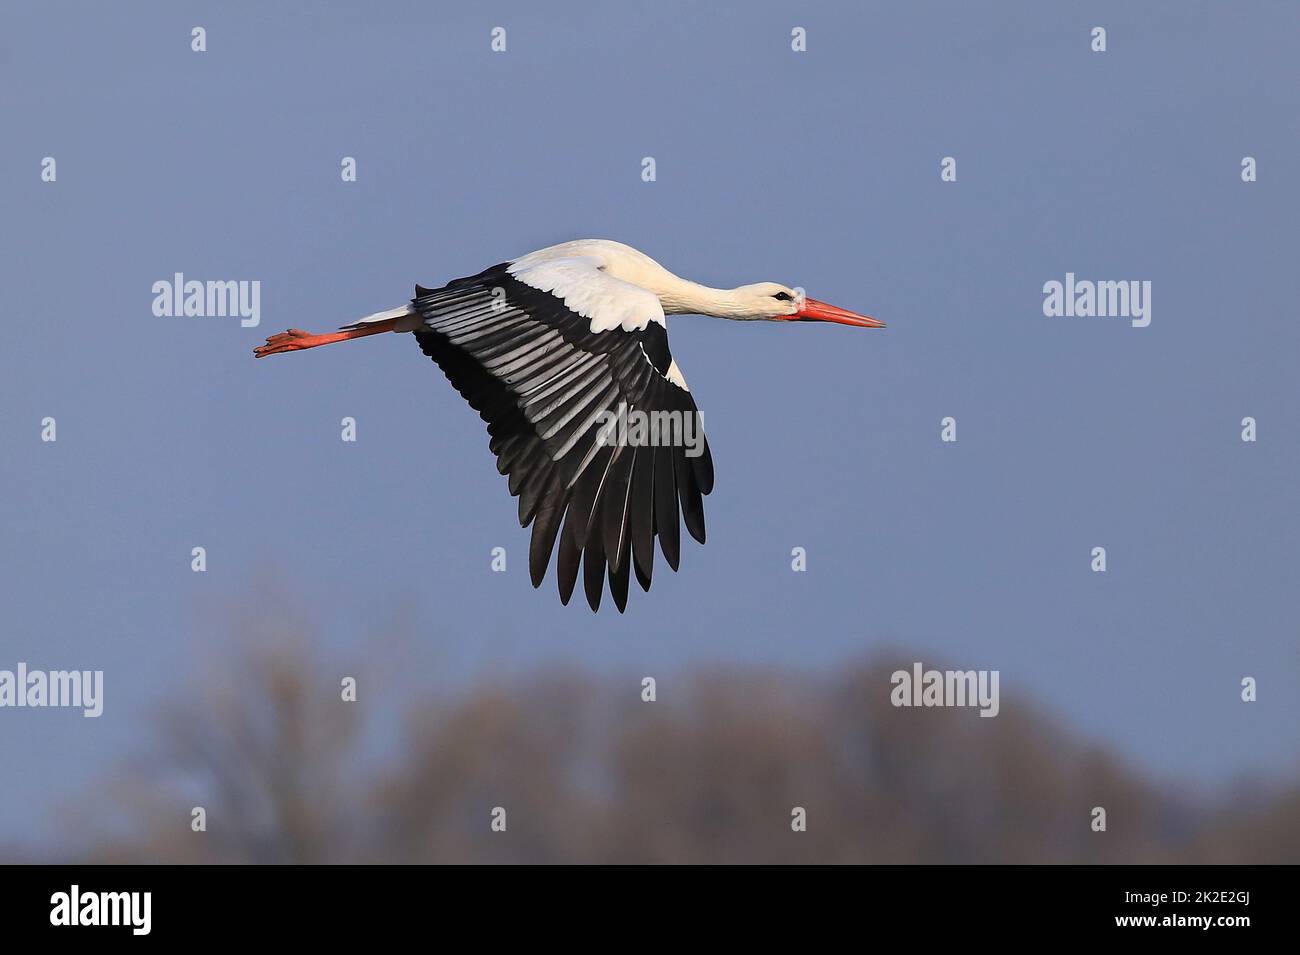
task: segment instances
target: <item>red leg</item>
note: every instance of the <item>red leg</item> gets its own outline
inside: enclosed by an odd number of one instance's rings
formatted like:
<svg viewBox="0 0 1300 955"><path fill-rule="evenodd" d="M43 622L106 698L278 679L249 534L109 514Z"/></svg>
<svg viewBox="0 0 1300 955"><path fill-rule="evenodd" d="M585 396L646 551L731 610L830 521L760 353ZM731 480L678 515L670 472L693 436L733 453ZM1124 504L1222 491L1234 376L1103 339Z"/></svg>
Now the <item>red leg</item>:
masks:
<svg viewBox="0 0 1300 955"><path fill-rule="evenodd" d="M396 323L392 319L365 325L358 328L333 333L316 335L299 329L292 329L269 337L265 344L254 349L254 354L258 358L290 351L306 349L341 341L349 340L379 333L393 331Z"/></svg>

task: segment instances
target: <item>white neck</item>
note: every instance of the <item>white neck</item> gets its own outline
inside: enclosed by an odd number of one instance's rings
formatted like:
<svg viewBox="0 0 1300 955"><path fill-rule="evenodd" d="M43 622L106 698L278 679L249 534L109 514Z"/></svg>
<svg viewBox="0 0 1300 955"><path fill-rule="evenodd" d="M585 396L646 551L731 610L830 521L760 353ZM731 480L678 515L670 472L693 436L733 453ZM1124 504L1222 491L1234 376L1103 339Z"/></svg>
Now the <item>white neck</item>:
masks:
<svg viewBox="0 0 1300 955"><path fill-rule="evenodd" d="M729 319L742 320L750 318L747 305L741 301L734 289L717 289L698 284L667 273L667 278L656 283L657 287L652 289L658 296L666 314L696 314Z"/></svg>
<svg viewBox="0 0 1300 955"><path fill-rule="evenodd" d="M608 274L653 293L658 297L666 315L687 313L741 320L763 317L754 313L755 298L742 294L742 289L715 289L680 278L643 253L621 243L598 240L577 240L535 251L514 261L514 268L557 259L583 257L595 261Z"/></svg>

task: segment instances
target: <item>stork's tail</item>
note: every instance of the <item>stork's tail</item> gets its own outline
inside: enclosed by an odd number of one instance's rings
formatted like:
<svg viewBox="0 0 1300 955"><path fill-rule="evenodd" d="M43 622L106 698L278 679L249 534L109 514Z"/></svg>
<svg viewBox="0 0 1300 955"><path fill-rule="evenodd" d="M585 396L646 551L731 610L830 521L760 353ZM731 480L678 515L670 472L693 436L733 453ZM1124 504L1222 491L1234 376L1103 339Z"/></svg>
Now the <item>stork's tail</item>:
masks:
<svg viewBox="0 0 1300 955"><path fill-rule="evenodd" d="M414 331L421 324L419 315L409 304L372 314L341 327L339 331L349 331L359 329L365 326L381 322L391 321L395 323L394 331L401 332Z"/></svg>

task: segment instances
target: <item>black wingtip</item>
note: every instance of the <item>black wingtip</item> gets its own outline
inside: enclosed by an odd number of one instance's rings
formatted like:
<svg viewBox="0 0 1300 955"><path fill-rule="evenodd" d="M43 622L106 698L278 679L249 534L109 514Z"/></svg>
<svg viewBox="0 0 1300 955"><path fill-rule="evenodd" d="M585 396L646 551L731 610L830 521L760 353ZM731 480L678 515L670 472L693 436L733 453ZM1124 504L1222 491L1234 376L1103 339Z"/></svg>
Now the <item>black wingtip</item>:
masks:
<svg viewBox="0 0 1300 955"><path fill-rule="evenodd" d="M636 579L644 592L648 592L651 584L651 576L643 571L639 563L634 561L633 568L635 572Z"/></svg>
<svg viewBox="0 0 1300 955"><path fill-rule="evenodd" d="M585 594L592 610L597 612L601 603L605 582L606 560L602 550L600 537L598 533L591 536L583 553L583 581Z"/></svg>

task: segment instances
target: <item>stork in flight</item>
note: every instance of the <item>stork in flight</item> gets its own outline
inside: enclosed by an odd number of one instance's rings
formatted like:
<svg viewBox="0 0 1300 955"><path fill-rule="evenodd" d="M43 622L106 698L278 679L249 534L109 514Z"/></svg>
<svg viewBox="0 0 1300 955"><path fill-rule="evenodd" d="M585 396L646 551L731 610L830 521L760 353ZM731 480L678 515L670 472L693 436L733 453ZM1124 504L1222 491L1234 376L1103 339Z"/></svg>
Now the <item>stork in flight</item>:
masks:
<svg viewBox="0 0 1300 955"><path fill-rule="evenodd" d="M271 337L253 352L258 358L388 332L409 332L488 425L489 446L518 503L520 526L532 524L529 563L534 588L541 584L558 538L557 577L562 604L570 601L582 559L585 594L593 611L599 608L606 578L619 612L625 611L631 572L645 591L650 588L656 536L665 561L676 572L680 555L679 511L688 531L701 545L706 541L702 497L712 490L715 472L703 433L692 447L683 440L684 428L611 428L635 411L659 420L699 418L684 376L669 351L665 315L689 313L735 320L824 321L869 328L885 327L881 321L822 303L771 281L718 290L679 278L636 249L610 240L580 240L547 247L431 290L418 285L411 303L363 318L334 333L315 335L295 328Z"/></svg>

